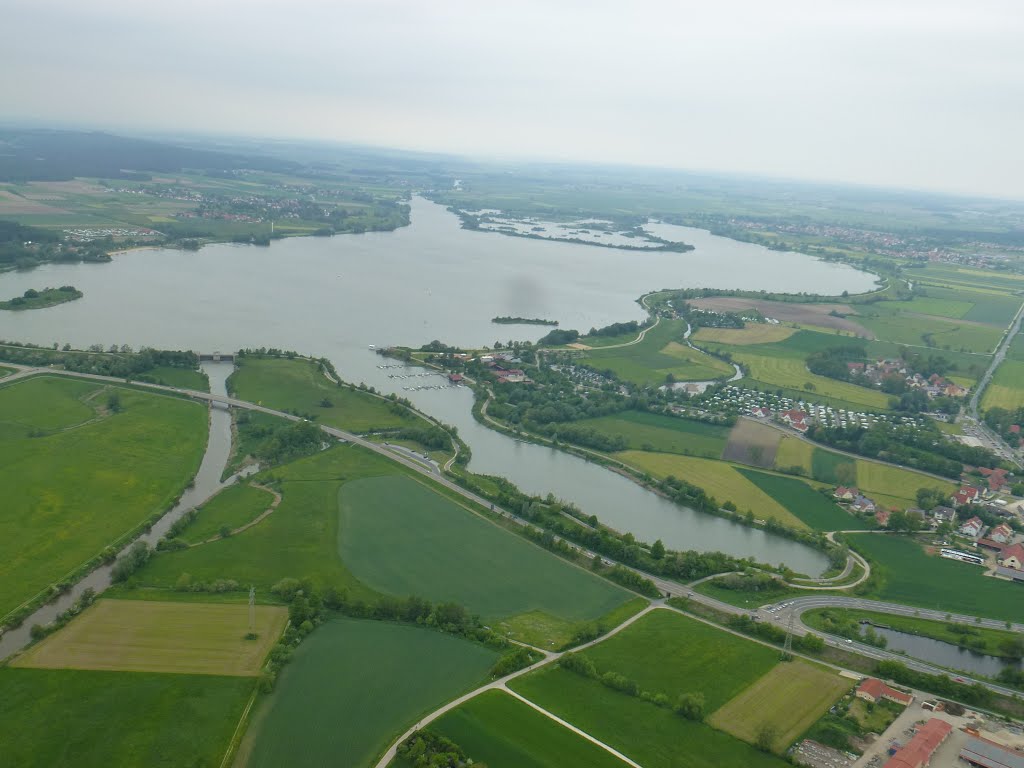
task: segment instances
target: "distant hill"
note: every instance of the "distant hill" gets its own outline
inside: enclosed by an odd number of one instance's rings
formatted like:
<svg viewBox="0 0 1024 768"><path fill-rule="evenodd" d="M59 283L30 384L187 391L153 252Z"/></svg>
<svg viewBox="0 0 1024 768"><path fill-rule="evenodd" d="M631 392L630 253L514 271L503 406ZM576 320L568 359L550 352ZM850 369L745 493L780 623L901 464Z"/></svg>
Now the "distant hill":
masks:
<svg viewBox="0 0 1024 768"><path fill-rule="evenodd" d="M182 147L167 143L122 137L100 132L90 132L36 129L32 130L2 129L0 133L0 181L10 182L67 180L78 176L110 178L144 178L150 173L174 173L187 168L212 172L228 172L244 168L285 173L296 171L302 167L297 163L264 156L250 156Z"/></svg>

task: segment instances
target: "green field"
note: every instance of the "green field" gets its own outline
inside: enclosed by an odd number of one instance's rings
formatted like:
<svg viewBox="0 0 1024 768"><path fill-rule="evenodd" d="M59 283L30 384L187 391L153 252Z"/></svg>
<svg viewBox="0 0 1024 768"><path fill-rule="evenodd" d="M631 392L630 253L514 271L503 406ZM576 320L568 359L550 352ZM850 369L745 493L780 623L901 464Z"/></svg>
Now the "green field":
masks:
<svg viewBox="0 0 1024 768"><path fill-rule="evenodd" d="M982 396L981 407L985 410L996 407L1013 410L1024 406L1024 362L1010 359L1005 359L997 368L993 377Z"/></svg>
<svg viewBox="0 0 1024 768"><path fill-rule="evenodd" d="M811 476L818 481L830 484L838 485L844 482L840 475L845 471L847 475L845 483L850 484L856 482L856 460L848 456L838 454L823 448L815 447L813 451L811 463ZM845 470L839 469L846 466Z"/></svg>
<svg viewBox="0 0 1024 768"><path fill-rule="evenodd" d="M761 729L765 727L774 728L777 736L774 742L774 750L781 753L804 733L846 692L852 688L853 682L826 668L797 659L790 663L780 664L715 713L709 723L750 743L755 742Z"/></svg>
<svg viewBox="0 0 1024 768"><path fill-rule="evenodd" d="M926 487L940 490L951 495L957 488L952 482L940 480L911 470L879 463L859 458L856 462L856 483L860 490L878 503L901 507L916 506L916 493L919 488Z"/></svg>
<svg viewBox="0 0 1024 768"><path fill-rule="evenodd" d="M428 726L429 730L451 739L476 763L485 763L490 768L562 768L566 766L585 766L597 768L623 768L624 762L504 692L487 691L450 712Z"/></svg>
<svg viewBox="0 0 1024 768"><path fill-rule="evenodd" d="M206 392L209 391L209 380L207 374L201 370L195 370L177 367L159 366L135 377L134 380Z"/></svg>
<svg viewBox="0 0 1024 768"><path fill-rule="evenodd" d="M248 606L239 604L154 602L129 600L100 600L63 628L15 659L12 665L37 668L179 673L250 676L258 674L270 649L282 635L287 619L287 610L279 606L259 606L254 610L256 640L245 640L249 627Z"/></svg>
<svg viewBox="0 0 1024 768"><path fill-rule="evenodd" d="M778 469L796 467L801 467L806 475L811 476L813 471L812 466L813 456L816 450L814 446L806 441L792 436L785 436L780 443L775 458L775 467Z"/></svg>
<svg viewBox="0 0 1024 768"><path fill-rule="evenodd" d="M673 703L681 693L699 693L704 695L708 713L712 712L770 670L778 661L778 651L732 635L670 610L654 610L612 637L584 651L584 655L593 661L599 673L614 671L636 681L641 689L654 693L665 693Z"/></svg>
<svg viewBox="0 0 1024 768"><path fill-rule="evenodd" d="M630 593L562 560L435 493L407 476L374 477L348 483L341 487L339 551L342 559L359 579L375 589L397 595L418 594L433 600L455 600L488 620L537 611L569 621L596 619L632 597Z"/></svg>
<svg viewBox="0 0 1024 768"><path fill-rule="evenodd" d="M482 683L499 655L490 649L434 630L382 622L337 619L322 625L301 644L280 676L273 694L264 700L245 737L236 765L251 768L299 768L332 765L343 759L346 766L368 766L418 717Z"/></svg>
<svg viewBox="0 0 1024 768"><path fill-rule="evenodd" d="M811 373L806 368L805 360L801 358L749 353L745 350L734 352L734 358L747 367L749 374L745 382L751 380L764 386L788 388L804 392L803 396L818 399L831 398L874 410L887 410L889 397L877 391ZM813 391L806 388L807 383L813 386Z"/></svg>
<svg viewBox="0 0 1024 768"><path fill-rule="evenodd" d="M687 419L640 411L626 411L614 415L577 421L575 426L588 427L610 436L621 436L627 440L630 449L655 451L717 458L721 455L730 431L729 427L703 423Z"/></svg>
<svg viewBox="0 0 1024 768"><path fill-rule="evenodd" d="M302 359L236 357L237 370L228 378L228 390L240 398L279 410L316 418L318 422L345 430L360 433L382 429L412 426L425 426L426 422L402 407L374 395L345 387L337 387L324 377L315 363ZM332 403L331 408L320 405L326 399Z"/></svg>
<svg viewBox="0 0 1024 768"><path fill-rule="evenodd" d="M672 476L685 480L702 488L716 499L719 505L731 500L742 514L750 509L757 518L772 519L793 527L805 527L801 520L741 474L738 467L725 462L686 456L638 451L625 451L614 455L623 462L657 478Z"/></svg>
<svg viewBox="0 0 1024 768"><path fill-rule="evenodd" d="M65 378L35 377L0 387L0 487L5 488L0 513L0 617L60 580L155 514L166 510L196 474L207 439L207 409L184 400ZM120 399L121 412L111 412L107 402L114 391Z"/></svg>
<svg viewBox="0 0 1024 768"><path fill-rule="evenodd" d="M802 480L750 470L740 469L739 472L751 482L778 502L813 530L824 531L861 529L868 527L862 520L850 514Z"/></svg>
<svg viewBox="0 0 1024 768"><path fill-rule="evenodd" d="M133 579L141 587L173 588L182 574L189 574L194 582L209 582L219 579L233 579L244 585L254 585L261 596L282 578L310 578L320 589L329 586L349 590L354 597L368 597L374 593L355 579L338 557L338 489L349 479L401 471L396 465L377 455L353 445L339 445L331 449L274 469L271 473L284 498L277 510L258 525L234 536L185 550L162 553L150 561ZM269 479L265 473L254 477L258 481Z"/></svg>
<svg viewBox="0 0 1024 768"><path fill-rule="evenodd" d="M0 668L0 698L4 703L4 717L0 718L0 763L21 768L179 768L183 765L198 768L219 768L232 735L256 683L250 678L195 675Z"/></svg>
<svg viewBox="0 0 1024 768"><path fill-rule="evenodd" d="M687 720L669 710L608 688L597 681L562 669L549 667L514 680L508 686L535 703L605 743L647 768L721 768L725 766L743 766L747 768L781 768L785 763L775 756L763 753L730 735L714 729L707 725ZM651 659L651 665L657 667L657 659Z"/></svg>
<svg viewBox="0 0 1024 768"><path fill-rule="evenodd" d="M180 538L191 543L200 543L219 535L221 528L227 526L232 531L250 522L266 511L275 499L268 491L247 484L237 483L217 493L214 497L198 508L196 520L188 526Z"/></svg>
<svg viewBox="0 0 1024 768"><path fill-rule="evenodd" d="M848 536L849 545L871 560L873 571L881 571L882 585L871 594L878 598L938 610L1019 622L1024 621L1024 605L1020 600L1020 586L984 577L984 569L978 566L927 555L921 546L906 537L858 534Z"/></svg>
<svg viewBox="0 0 1024 768"><path fill-rule="evenodd" d="M617 378L642 386L664 384L669 375L680 381L710 380L729 376L733 373L733 367L716 358L686 346L683 340L686 324L683 320L663 320L648 332L640 343L614 348L597 348L586 352L578 358L580 362L600 371L611 370Z"/></svg>
<svg viewBox="0 0 1024 768"><path fill-rule="evenodd" d="M770 590L751 591L728 589L717 584L718 578L700 583L694 587L694 591L728 604L744 608L755 608L765 604L777 602L795 596L807 597L808 591L791 588L777 583L777 587Z"/></svg>

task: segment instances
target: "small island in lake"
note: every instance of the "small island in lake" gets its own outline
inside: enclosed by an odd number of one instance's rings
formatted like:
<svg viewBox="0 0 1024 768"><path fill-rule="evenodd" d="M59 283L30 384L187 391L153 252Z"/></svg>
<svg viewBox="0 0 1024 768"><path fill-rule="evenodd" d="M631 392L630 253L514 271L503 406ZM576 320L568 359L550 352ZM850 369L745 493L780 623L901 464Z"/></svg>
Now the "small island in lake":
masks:
<svg viewBox="0 0 1024 768"><path fill-rule="evenodd" d="M29 289L21 296L5 301L0 301L0 309L13 311L45 308L82 298L84 294L73 286L63 286L59 288L48 287L41 290Z"/></svg>
<svg viewBox="0 0 1024 768"><path fill-rule="evenodd" d="M550 326L556 326L560 323L556 320L552 320L537 318L528 318L518 317L503 316L492 318L491 322L498 324L524 324Z"/></svg>

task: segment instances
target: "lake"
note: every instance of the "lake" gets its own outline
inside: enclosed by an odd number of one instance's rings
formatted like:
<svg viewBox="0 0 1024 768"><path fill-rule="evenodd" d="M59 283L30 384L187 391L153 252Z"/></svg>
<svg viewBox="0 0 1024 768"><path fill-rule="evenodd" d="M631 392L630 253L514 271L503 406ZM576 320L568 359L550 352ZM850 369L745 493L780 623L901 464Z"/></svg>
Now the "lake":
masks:
<svg viewBox="0 0 1024 768"><path fill-rule="evenodd" d="M702 286L834 294L872 291L876 277L846 266L721 238L686 227L651 225L662 238L688 241L698 247L689 253L631 251L513 237L462 229L458 219L439 205L414 197L411 226L387 233L285 239L264 247L217 244L193 251L148 248L120 255L110 264L46 265L31 271L0 274L0 299L19 295L29 288L72 284L84 292L83 299L48 309L0 315L0 338L44 344L69 342L76 347L117 344L225 352L247 347L278 347L330 358L344 378L402 394L431 415L455 425L473 450L472 471L504 475L527 491L560 496L612 526L650 542L659 537L670 548L712 550L788 565L798 572L817 575L828 565L820 553L796 543L678 507L607 470L547 448L524 444L478 425L470 414L471 392L461 389L408 392L376 366L384 362L367 345L418 345L434 339L473 347L511 338L535 340L548 331L543 327L493 325L490 318L503 315L558 319L562 328L586 329L646 317L636 301L641 294L656 289Z"/></svg>

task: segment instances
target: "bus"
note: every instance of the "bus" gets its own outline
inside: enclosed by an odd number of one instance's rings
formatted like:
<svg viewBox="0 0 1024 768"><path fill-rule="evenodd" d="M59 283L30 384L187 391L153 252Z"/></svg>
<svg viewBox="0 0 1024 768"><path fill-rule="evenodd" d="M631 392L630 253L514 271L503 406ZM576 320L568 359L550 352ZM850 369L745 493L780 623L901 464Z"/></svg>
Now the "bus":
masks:
<svg viewBox="0 0 1024 768"><path fill-rule="evenodd" d="M942 557L983 566L985 562L984 558L976 554L969 553L953 549L943 548L941 552Z"/></svg>

